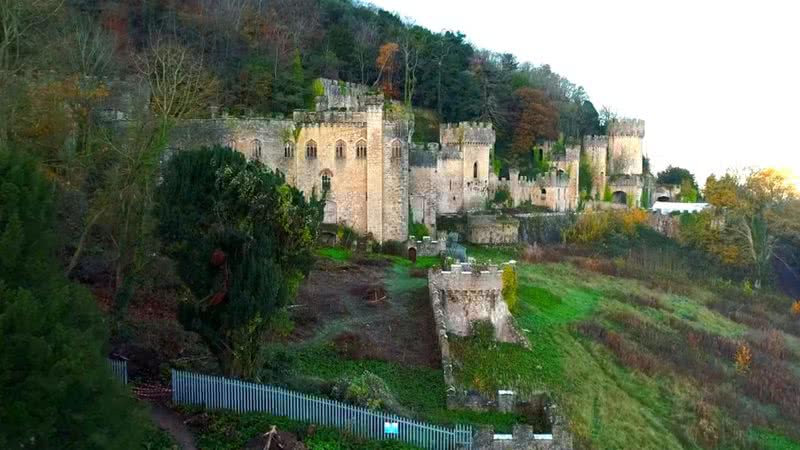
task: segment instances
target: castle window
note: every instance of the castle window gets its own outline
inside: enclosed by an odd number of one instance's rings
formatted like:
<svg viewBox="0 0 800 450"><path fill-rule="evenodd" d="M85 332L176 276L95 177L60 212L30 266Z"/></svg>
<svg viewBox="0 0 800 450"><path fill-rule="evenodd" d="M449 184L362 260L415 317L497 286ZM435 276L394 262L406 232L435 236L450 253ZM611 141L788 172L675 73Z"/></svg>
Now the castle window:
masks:
<svg viewBox="0 0 800 450"><path fill-rule="evenodd" d="M478 164L476 161L473 166L473 178L478 178Z"/></svg>
<svg viewBox="0 0 800 450"><path fill-rule="evenodd" d="M325 192L330 191L331 187L331 179L330 174L326 173L322 175L322 188L323 192Z"/></svg>
<svg viewBox="0 0 800 450"><path fill-rule="evenodd" d="M365 159L367 156L367 145L365 141L361 140L357 142L356 147L356 157L359 159Z"/></svg>
<svg viewBox="0 0 800 450"><path fill-rule="evenodd" d="M541 191L541 195L543 195L543 196L547 194L547 192L545 188L542 188Z"/></svg>
<svg viewBox="0 0 800 450"><path fill-rule="evenodd" d="M335 154L337 159L344 159L345 157L345 148L346 150L345 143L340 140L336 142L335 147Z"/></svg>
<svg viewBox="0 0 800 450"><path fill-rule="evenodd" d="M262 144L260 140L256 139L252 140L252 145L251 158L254 160L260 161L262 156Z"/></svg>
<svg viewBox="0 0 800 450"><path fill-rule="evenodd" d="M401 144L398 140L396 140L392 142L392 158L400 158L402 153L402 149Z"/></svg>
<svg viewBox="0 0 800 450"><path fill-rule="evenodd" d="M284 157L287 158L293 158L294 156L295 144L290 141L286 141L284 147Z"/></svg>
<svg viewBox="0 0 800 450"><path fill-rule="evenodd" d="M306 159L316 159L317 157L317 145L315 141L312 140L307 142L306 147Z"/></svg>

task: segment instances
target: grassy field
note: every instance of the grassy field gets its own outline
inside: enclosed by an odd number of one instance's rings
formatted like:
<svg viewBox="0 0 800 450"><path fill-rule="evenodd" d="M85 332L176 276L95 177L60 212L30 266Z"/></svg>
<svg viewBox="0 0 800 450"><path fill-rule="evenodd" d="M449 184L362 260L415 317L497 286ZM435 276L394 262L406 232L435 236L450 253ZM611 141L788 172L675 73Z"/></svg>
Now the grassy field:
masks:
<svg viewBox="0 0 800 450"><path fill-rule="evenodd" d="M695 285L675 290L663 290L663 283L604 275L568 263L518 264L520 306L515 315L534 347L529 351L513 345L484 342L476 338L454 339L451 347L461 364L455 374L461 383L490 394L501 388L512 388L522 392L549 391L569 421L577 440L586 447L615 449L718 448L800 448L798 423L800 359L796 346L798 326L788 312L788 299L773 297L732 298L737 289L729 289L727 295L709 287ZM514 250L470 248L470 255L481 261L516 259ZM749 367L739 370L734 367L735 355L742 343L753 352ZM752 327L757 323L766 324L770 329Z"/></svg>

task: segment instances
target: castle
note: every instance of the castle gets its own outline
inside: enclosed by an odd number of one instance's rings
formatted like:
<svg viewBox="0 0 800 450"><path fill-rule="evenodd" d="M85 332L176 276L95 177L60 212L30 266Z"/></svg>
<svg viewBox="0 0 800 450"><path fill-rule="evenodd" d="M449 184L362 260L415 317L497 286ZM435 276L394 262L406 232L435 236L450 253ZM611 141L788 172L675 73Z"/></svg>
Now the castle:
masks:
<svg viewBox="0 0 800 450"><path fill-rule="evenodd" d="M491 169L490 155L495 143L495 132L489 123L465 122L441 125L439 143L411 144L413 117L385 100L382 95L371 93L366 86L320 78L322 94L316 98L315 112L295 111L291 119L219 116L214 109L209 119L183 120L173 129L169 145L172 151L215 145L225 145L284 173L288 182L307 194L327 192L324 213L324 223L344 223L360 233L369 234L377 241L408 239L408 222L423 223L433 230L439 215L482 210L498 191L507 190L512 207L527 204L542 206L554 211L570 211L578 208L581 154L588 161L593 179L591 197L598 198L610 192L615 203L638 205L644 185L642 149L645 122L638 120L620 120L609 123L609 136L589 136L579 145L569 145L558 155L552 142L545 142L535 150L536 158L551 161L551 170L534 179L528 179L512 168L508 178L500 178ZM125 118L117 111L110 111L115 118Z"/></svg>

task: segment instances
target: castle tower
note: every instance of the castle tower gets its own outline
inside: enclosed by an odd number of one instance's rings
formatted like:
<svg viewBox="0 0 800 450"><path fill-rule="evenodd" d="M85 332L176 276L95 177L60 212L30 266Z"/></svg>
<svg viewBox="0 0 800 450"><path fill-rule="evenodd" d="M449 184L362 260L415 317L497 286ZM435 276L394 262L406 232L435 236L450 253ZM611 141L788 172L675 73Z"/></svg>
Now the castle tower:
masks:
<svg viewBox="0 0 800 450"><path fill-rule="evenodd" d="M482 208L488 196L490 165L490 154L496 139L496 135L490 123L462 122L458 124L445 124L440 127L440 141L443 149L457 150L461 158L462 209L468 211Z"/></svg>
<svg viewBox="0 0 800 450"><path fill-rule="evenodd" d="M608 124L609 137L608 152L608 175L641 175L643 172L643 141L645 128L645 124L643 120L633 119L616 119Z"/></svg>
<svg viewBox="0 0 800 450"><path fill-rule="evenodd" d="M569 178L566 194L566 209L575 211L578 207L580 194L579 190L580 154L580 146L576 145L566 147L566 156L565 161Z"/></svg>
<svg viewBox="0 0 800 450"><path fill-rule="evenodd" d="M608 136L585 136L583 144L584 157L586 158L590 166L592 177L592 191L589 193L591 197L597 199L603 196L606 186L606 177L608 173L607 163L608 159L608 147L609 141Z"/></svg>
<svg viewBox="0 0 800 450"><path fill-rule="evenodd" d="M367 134L367 190L366 194L367 200L367 232L372 234L373 238L379 242L383 241L383 174L384 163L383 128L383 99L379 97L372 97L367 99L366 112Z"/></svg>

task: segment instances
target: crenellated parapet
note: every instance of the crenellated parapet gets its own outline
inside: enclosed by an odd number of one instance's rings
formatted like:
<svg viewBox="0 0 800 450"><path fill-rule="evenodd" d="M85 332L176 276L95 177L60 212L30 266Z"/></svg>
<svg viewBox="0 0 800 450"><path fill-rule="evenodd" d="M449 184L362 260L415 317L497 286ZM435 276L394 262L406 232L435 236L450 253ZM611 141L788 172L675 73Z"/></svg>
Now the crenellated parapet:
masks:
<svg viewBox="0 0 800 450"><path fill-rule="evenodd" d="M584 136L583 144L585 149L593 149L600 148L604 150L607 148L609 141L609 137L606 135L594 135L588 136Z"/></svg>
<svg viewBox="0 0 800 450"><path fill-rule="evenodd" d="M293 118L294 122L304 127L313 126L328 126L332 127L337 126L366 126L367 118L363 112L349 112L331 111L311 112L298 110L293 113Z"/></svg>
<svg viewBox="0 0 800 450"><path fill-rule="evenodd" d="M627 136L643 138L645 134L645 121L640 119L623 118L621 119L615 119L608 123L608 132L609 136Z"/></svg>
<svg viewBox="0 0 800 450"><path fill-rule="evenodd" d="M461 122L459 123L449 123L440 125L440 143L444 146L479 145L493 146L496 140L496 134L491 123L485 122Z"/></svg>

